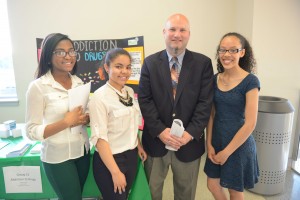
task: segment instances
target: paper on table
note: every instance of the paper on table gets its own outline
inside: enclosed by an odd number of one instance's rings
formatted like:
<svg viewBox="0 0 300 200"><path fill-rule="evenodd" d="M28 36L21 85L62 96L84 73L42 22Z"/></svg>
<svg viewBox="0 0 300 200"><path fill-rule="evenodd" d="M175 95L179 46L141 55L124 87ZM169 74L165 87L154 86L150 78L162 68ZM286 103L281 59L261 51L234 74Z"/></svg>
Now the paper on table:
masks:
<svg viewBox="0 0 300 200"><path fill-rule="evenodd" d="M31 154L37 154L41 152L42 144L41 143L37 143L30 151Z"/></svg>
<svg viewBox="0 0 300 200"><path fill-rule="evenodd" d="M183 122L179 119L174 119L172 125L170 132L171 134L176 136L178 137L182 137L184 131ZM165 145L165 148L173 151L178 151L172 147L168 145Z"/></svg>
<svg viewBox="0 0 300 200"><path fill-rule="evenodd" d="M26 152L31 146L32 145L31 142L23 141L19 143L12 148L11 151L9 151L6 155L6 157L12 157L23 156Z"/></svg>
<svg viewBox="0 0 300 200"><path fill-rule="evenodd" d="M70 111L74 109L76 107L81 105L83 109L83 111L85 111L88 101L90 93L91 83L92 82L90 82L81 86L68 90L69 100L69 109ZM80 126L73 127L71 128L71 132L74 133L79 133L82 126L83 125L78 125Z"/></svg>

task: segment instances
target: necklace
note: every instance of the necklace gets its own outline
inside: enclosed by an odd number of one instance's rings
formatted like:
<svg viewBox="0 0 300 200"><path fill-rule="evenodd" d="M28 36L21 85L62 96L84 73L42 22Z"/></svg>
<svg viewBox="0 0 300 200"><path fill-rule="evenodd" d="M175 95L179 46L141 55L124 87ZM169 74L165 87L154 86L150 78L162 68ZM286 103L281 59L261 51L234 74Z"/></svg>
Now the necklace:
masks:
<svg viewBox="0 0 300 200"><path fill-rule="evenodd" d="M233 80L232 80L226 83L224 80L224 78L220 76L221 82L224 86L229 86L243 79L244 78L240 78Z"/></svg>
<svg viewBox="0 0 300 200"><path fill-rule="evenodd" d="M133 105L132 101L133 99L132 98L128 93L128 91L126 91L126 98L123 97L116 92L117 96L118 94L119 100L123 105L124 105L128 107Z"/></svg>
<svg viewBox="0 0 300 200"><path fill-rule="evenodd" d="M224 86L229 86L229 84L227 83L225 83L225 80L224 82L223 77L220 77L221 81Z"/></svg>

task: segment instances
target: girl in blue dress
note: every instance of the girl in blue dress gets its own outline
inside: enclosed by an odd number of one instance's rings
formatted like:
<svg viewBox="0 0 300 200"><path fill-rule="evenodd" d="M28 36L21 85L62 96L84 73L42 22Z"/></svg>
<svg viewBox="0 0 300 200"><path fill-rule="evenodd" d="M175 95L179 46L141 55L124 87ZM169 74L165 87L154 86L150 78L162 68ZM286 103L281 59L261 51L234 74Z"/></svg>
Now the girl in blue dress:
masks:
<svg viewBox="0 0 300 200"><path fill-rule="evenodd" d="M256 64L250 44L243 36L237 33L226 33L221 40L217 50L217 62L218 72L215 76L214 81L214 103L207 129L207 157L204 170L207 175L207 185L214 198L218 200L227 200L224 188L228 189L231 200L244 199L243 188L253 188L255 183L257 183L259 174L256 151L256 145L252 133L256 124L258 109L258 95L260 88L260 84L258 78L251 73Z"/></svg>

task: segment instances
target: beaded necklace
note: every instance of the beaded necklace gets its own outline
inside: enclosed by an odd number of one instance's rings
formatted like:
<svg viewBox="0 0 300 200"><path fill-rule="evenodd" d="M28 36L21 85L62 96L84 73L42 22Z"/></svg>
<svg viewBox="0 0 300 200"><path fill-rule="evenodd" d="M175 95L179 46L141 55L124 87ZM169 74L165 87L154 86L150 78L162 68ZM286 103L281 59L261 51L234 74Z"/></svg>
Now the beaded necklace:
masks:
<svg viewBox="0 0 300 200"><path fill-rule="evenodd" d="M133 100L131 96L129 94L127 90L126 91L126 97L121 96L113 86L111 86L107 81L107 84L111 89L115 91L119 98L119 101L124 105L127 107L129 107L133 105L133 101L132 103Z"/></svg>
<svg viewBox="0 0 300 200"><path fill-rule="evenodd" d="M124 105L128 107L133 105L132 101L133 99L132 98L128 93L128 91L126 91L126 98L123 97L116 92L117 96L118 94L119 100L123 105Z"/></svg>

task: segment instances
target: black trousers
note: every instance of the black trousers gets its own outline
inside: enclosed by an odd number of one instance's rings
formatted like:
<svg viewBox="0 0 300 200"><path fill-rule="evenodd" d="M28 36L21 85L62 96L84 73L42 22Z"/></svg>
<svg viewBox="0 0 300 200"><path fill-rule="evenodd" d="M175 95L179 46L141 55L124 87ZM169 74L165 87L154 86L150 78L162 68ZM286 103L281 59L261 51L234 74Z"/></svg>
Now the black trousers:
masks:
<svg viewBox="0 0 300 200"><path fill-rule="evenodd" d="M107 167L103 162L98 152L95 151L93 158L93 172L95 181L101 193L104 200L126 200L136 175L137 169L137 163L138 159L137 155L137 148L126 151L119 154L112 155L114 158L118 166L121 171L125 176L127 184L126 191L121 194L118 192L114 193L114 186L111 174Z"/></svg>

